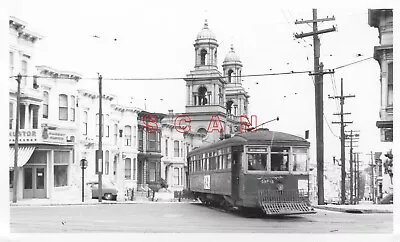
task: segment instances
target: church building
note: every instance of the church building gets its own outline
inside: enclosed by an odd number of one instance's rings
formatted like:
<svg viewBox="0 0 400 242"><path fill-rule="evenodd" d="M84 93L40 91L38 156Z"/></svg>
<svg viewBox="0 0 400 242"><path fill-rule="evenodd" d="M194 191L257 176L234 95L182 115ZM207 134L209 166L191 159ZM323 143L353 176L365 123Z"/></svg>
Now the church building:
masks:
<svg viewBox="0 0 400 242"><path fill-rule="evenodd" d="M235 52L232 45L222 64L223 70L222 74L218 69L218 43L215 35L210 29L206 20L202 29L198 34L194 44L195 52L195 64L194 68L185 78L187 89L187 96L185 109L187 114L191 117L192 132L200 133L205 135L204 142L209 143L213 143L226 135L234 135L234 133L239 132L239 123L241 115L247 115L249 94L243 89L241 77L242 65L239 57Z"/></svg>

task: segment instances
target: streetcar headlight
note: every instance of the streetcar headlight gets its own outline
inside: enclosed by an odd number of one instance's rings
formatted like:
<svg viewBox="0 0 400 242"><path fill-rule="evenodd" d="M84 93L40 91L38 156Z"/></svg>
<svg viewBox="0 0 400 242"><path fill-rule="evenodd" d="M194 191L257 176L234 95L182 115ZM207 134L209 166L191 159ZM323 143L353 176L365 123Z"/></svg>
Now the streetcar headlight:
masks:
<svg viewBox="0 0 400 242"><path fill-rule="evenodd" d="M278 191L282 191L284 188L283 184L279 183L278 182L277 187Z"/></svg>

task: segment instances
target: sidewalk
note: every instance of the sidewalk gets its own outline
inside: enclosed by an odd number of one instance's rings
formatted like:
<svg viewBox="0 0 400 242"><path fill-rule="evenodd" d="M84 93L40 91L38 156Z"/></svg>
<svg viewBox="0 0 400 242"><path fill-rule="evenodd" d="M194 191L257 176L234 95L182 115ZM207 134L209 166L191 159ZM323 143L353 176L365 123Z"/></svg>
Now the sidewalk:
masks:
<svg viewBox="0 0 400 242"><path fill-rule="evenodd" d="M148 201L144 200L136 201L111 201L105 200L103 199L101 203L96 199L85 199L85 203L80 200L67 200L63 201L52 199L23 199L18 201L15 204L10 201L10 206L54 206L77 205L100 205L123 204L143 204L148 203L159 204L163 203L163 204L167 203L198 203L192 200L184 199L183 199L179 202L177 198L172 201L165 201L161 200L155 201Z"/></svg>
<svg viewBox="0 0 400 242"><path fill-rule="evenodd" d="M332 204L322 205L313 205L314 208L318 209L334 211L340 212L355 213L393 213L393 204L374 204L371 202L360 202L360 204L354 205L336 205Z"/></svg>

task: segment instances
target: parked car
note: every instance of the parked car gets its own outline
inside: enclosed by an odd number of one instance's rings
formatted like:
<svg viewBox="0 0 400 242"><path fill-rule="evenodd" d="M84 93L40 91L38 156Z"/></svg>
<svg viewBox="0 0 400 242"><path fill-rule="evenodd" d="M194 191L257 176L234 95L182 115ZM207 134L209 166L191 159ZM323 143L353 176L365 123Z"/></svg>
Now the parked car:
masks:
<svg viewBox="0 0 400 242"><path fill-rule="evenodd" d="M111 182L104 182L103 180L102 187L102 198L106 200L116 200L118 191L115 184ZM99 190L98 183L97 181L95 182L87 182L87 185L89 185L91 189L92 193L92 198L98 198L99 196Z"/></svg>

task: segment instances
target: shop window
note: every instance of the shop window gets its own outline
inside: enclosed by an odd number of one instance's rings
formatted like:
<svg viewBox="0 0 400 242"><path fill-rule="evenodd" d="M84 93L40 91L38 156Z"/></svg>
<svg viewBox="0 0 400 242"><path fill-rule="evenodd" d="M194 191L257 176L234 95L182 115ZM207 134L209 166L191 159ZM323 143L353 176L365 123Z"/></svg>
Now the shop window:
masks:
<svg viewBox="0 0 400 242"><path fill-rule="evenodd" d="M267 154L248 154L248 170L266 170L267 168Z"/></svg>
<svg viewBox="0 0 400 242"><path fill-rule="evenodd" d="M67 186L68 184L68 166L66 165L56 165L58 166L54 166L54 186L57 187Z"/></svg>
<svg viewBox="0 0 400 242"><path fill-rule="evenodd" d="M288 171L289 169L288 164L289 166L289 152L288 154L289 148L273 147L271 151L271 171Z"/></svg>
<svg viewBox="0 0 400 242"><path fill-rule="evenodd" d="M299 171L303 172L307 171L307 166L308 158L307 149L301 148L293 148L292 154L293 162L293 171Z"/></svg>
<svg viewBox="0 0 400 242"><path fill-rule="evenodd" d="M68 184L68 168L70 156L70 152L68 151L55 151L54 154L54 186L57 187L67 186Z"/></svg>
<svg viewBox="0 0 400 242"><path fill-rule="evenodd" d="M60 94L59 97L59 120L68 120L68 96L64 94Z"/></svg>
<svg viewBox="0 0 400 242"><path fill-rule="evenodd" d="M24 189L32 189L32 168L24 168Z"/></svg>
<svg viewBox="0 0 400 242"><path fill-rule="evenodd" d="M46 118L47 120L49 113L49 93L46 91L44 91L43 94L43 118Z"/></svg>
<svg viewBox="0 0 400 242"><path fill-rule="evenodd" d="M131 160L130 158L126 158L125 161L125 180L130 180L131 178Z"/></svg>

